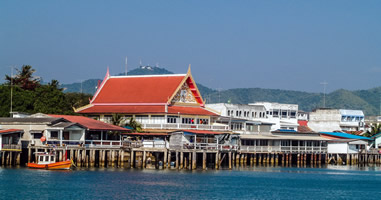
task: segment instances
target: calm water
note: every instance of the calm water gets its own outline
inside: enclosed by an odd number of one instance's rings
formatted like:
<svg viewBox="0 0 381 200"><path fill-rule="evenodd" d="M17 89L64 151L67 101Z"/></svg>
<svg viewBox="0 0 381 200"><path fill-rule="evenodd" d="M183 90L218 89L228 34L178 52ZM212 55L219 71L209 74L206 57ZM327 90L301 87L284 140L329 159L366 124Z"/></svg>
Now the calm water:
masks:
<svg viewBox="0 0 381 200"><path fill-rule="evenodd" d="M115 170L105 169L62 171L33 170L25 168L0 168L0 199L134 199L329 199L381 199L381 167L370 167L361 169L355 168L342 168L338 167L322 168L264 168L258 167L244 170L197 171L193 172L186 171L166 170Z"/></svg>

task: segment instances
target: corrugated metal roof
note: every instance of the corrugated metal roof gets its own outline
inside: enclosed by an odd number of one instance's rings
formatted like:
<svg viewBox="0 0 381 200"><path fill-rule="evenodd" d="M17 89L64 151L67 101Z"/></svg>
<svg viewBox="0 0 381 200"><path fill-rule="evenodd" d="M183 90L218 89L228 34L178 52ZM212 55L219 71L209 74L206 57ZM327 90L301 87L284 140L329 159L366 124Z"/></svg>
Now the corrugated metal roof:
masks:
<svg viewBox="0 0 381 200"><path fill-rule="evenodd" d="M0 134L6 134L19 133L24 131L20 129L19 129L7 129L3 130L0 130Z"/></svg>
<svg viewBox="0 0 381 200"><path fill-rule="evenodd" d="M369 140L371 140L370 138L361 136L355 135L339 132L321 132L319 133L324 134L326 135L338 137L342 138L353 139Z"/></svg>

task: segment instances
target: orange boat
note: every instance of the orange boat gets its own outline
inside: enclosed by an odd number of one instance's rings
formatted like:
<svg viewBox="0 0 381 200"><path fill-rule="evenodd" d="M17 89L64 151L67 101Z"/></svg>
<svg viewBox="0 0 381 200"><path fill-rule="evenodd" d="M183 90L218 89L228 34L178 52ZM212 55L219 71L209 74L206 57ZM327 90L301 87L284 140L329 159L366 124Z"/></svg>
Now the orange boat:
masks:
<svg viewBox="0 0 381 200"><path fill-rule="evenodd" d="M26 165L30 168L40 169L55 170L65 170L70 169L70 168L72 164L72 160L69 160L58 162L55 161L56 155L55 153L39 152L35 154L37 154L37 163L29 163Z"/></svg>

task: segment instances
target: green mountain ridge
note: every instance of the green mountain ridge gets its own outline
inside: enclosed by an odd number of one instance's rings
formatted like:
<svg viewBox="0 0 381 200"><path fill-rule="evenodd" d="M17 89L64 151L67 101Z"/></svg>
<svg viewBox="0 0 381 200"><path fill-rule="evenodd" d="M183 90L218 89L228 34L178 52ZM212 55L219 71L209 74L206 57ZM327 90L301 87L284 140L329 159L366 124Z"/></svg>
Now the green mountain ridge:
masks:
<svg viewBox="0 0 381 200"><path fill-rule="evenodd" d="M321 93L304 92L300 91L274 89L252 88L238 88L219 91L207 87L199 83L197 83L198 88L200 91L203 98L207 103L230 102L236 104L246 104L258 101L263 101L285 103L298 104L300 110L311 111L316 108L323 107L323 94ZM334 91L326 95L326 107L341 109L356 109L363 110L366 115L379 115L380 104L381 86L367 90L357 90L353 91L342 89ZM128 75L141 75L164 74L172 74L174 73L163 68L147 66L142 66L128 72ZM93 95L96 91L96 86L101 79L88 79L82 83L82 92ZM61 85L65 92L81 92L81 83L74 83L70 84L65 84ZM121 73L117 75L125 75Z"/></svg>

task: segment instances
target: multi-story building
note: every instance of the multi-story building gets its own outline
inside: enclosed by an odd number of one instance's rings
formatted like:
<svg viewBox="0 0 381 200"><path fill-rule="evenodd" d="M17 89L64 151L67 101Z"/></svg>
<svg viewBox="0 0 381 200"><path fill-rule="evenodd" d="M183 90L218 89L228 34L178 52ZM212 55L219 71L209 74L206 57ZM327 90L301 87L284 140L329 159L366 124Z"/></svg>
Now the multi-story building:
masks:
<svg viewBox="0 0 381 200"><path fill-rule="evenodd" d="M364 116L363 111L359 110L336 109L324 108L315 109L315 110L311 112L310 111L308 125L313 131L320 132L344 131L359 131L364 130L365 125L364 120Z"/></svg>
<svg viewBox="0 0 381 200"><path fill-rule="evenodd" d="M294 130L296 131L299 125L298 124L298 105L296 104L286 104L270 102L255 102L248 105L260 106L264 106L264 108L266 112L265 114L266 122L274 124L271 129L272 130L277 130L281 129L288 130Z"/></svg>
<svg viewBox="0 0 381 200"><path fill-rule="evenodd" d="M112 114L116 113L124 117L125 119L134 118L142 124L142 128L149 131L158 130L182 130L186 129L209 130L217 130L226 131L229 129L228 125L216 124L216 120L218 119L218 115L206 109L203 100L189 69L187 74L153 75L133 76L110 76L108 71L105 78L99 87L89 105L76 109L76 112L92 118L95 118L105 122L111 122Z"/></svg>
<svg viewBox="0 0 381 200"><path fill-rule="evenodd" d="M264 106L238 104L237 104L215 103L217 104L207 104L206 107L210 110L221 116L218 120L218 122L224 124L228 124L231 130L238 133L243 134L261 134L270 133L271 129L272 123L266 122L266 111Z"/></svg>

